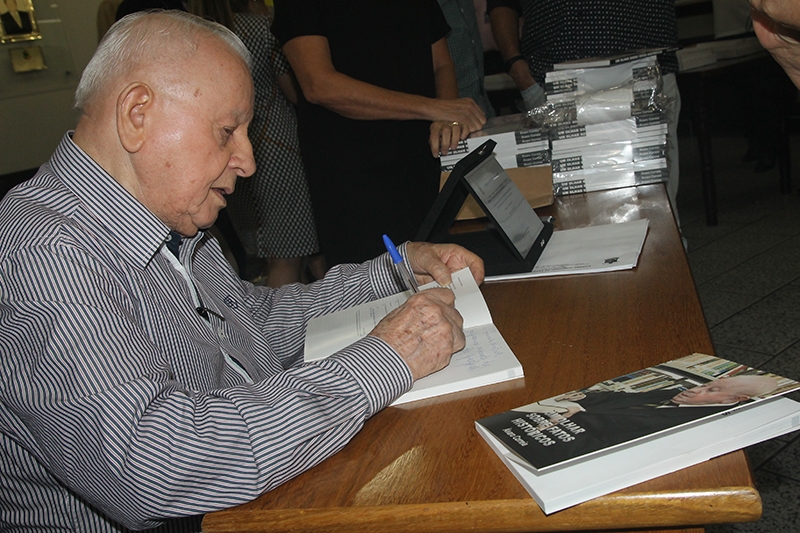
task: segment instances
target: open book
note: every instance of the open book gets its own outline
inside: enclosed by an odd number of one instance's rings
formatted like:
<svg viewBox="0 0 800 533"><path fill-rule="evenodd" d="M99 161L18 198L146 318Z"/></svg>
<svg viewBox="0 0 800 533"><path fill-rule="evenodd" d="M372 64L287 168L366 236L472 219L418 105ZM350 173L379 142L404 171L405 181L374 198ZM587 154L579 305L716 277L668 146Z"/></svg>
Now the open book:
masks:
<svg viewBox="0 0 800 533"><path fill-rule="evenodd" d="M396 400L393 405L505 381L523 376L522 367L494 324L484 299L469 269L466 268L453 274L451 288L456 296L455 306L465 320L463 326L466 339L466 347L452 357L450 364L442 370L416 381L412 389ZM412 295L408 290L391 296L310 320L306 330L305 361L312 361L326 357L342 349L368 334L382 318L405 302ZM419 288L423 290L439 285L432 283Z"/></svg>
<svg viewBox="0 0 800 533"><path fill-rule="evenodd" d="M521 407L476 421L476 429L547 514L608 493L800 428L800 403L778 396L800 387L795 381L712 356L695 354Z"/></svg>

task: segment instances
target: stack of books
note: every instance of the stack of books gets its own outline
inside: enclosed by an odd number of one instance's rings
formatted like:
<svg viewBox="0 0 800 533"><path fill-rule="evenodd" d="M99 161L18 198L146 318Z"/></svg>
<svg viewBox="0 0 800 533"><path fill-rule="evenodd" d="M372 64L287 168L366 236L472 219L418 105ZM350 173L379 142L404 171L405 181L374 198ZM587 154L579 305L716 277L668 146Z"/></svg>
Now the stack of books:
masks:
<svg viewBox="0 0 800 533"><path fill-rule="evenodd" d="M450 172L458 161L490 139L494 140L497 144L494 151L497 161L504 169L530 167L548 165L550 161L548 134L546 130L534 126L524 114L515 114L495 117L489 119L482 129L472 134L466 139L460 142L456 149L441 157L440 162L442 172Z"/></svg>
<svg viewBox="0 0 800 533"><path fill-rule="evenodd" d="M607 60L588 61L580 64L592 64L596 66L576 68L572 62L555 64L553 70L547 73L545 79L545 91L548 102L570 103L579 109L584 101L589 103L588 107L600 107L604 101L615 105L614 112L627 112L627 117L644 100L651 99L657 90L660 76L656 55L604 65ZM584 122L598 122L589 115ZM593 110L586 108L584 112L591 113ZM614 115L615 118L627 118L624 116ZM580 114L576 120L582 121Z"/></svg>
<svg viewBox="0 0 800 533"><path fill-rule="evenodd" d="M649 49L609 57L588 59L554 65L554 70L546 74L545 87L547 102L544 113L539 113L539 121L549 128L554 192L556 196L666 181L668 174L666 157L667 147L667 121L663 111L665 104L660 88L660 74L656 57L663 49Z"/></svg>
<svg viewBox="0 0 800 533"><path fill-rule="evenodd" d="M552 147L551 155L554 193L557 196L666 181L668 177L666 154L667 150L667 126L666 115L656 111L621 120L588 125L580 125L572 123L562 124L551 129Z"/></svg>

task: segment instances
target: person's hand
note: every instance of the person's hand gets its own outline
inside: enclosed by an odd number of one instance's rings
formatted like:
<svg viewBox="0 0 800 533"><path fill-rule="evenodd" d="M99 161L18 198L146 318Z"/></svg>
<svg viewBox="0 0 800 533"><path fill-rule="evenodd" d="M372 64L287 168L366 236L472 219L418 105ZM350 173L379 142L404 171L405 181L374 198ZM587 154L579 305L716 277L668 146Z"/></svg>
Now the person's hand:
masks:
<svg viewBox="0 0 800 533"><path fill-rule="evenodd" d="M763 47L769 51L786 72L794 84L800 88L800 5L786 0L751 0L751 14L755 33Z"/></svg>
<svg viewBox="0 0 800 533"><path fill-rule="evenodd" d="M486 123L486 118L482 109L470 98L461 98L457 99L437 99L433 120L430 127L430 134L429 143L433 157L446 154L457 147L459 141L466 139L469 134L479 130Z"/></svg>
<svg viewBox="0 0 800 533"><path fill-rule="evenodd" d="M406 251L411 269L421 284L427 283L434 280L441 285L446 286L452 282L451 274L464 268L469 267L471 274L479 286L484 280L485 272L483 260L479 256L460 246L453 244L435 244L420 242L409 242L406 247Z"/></svg>
<svg viewBox="0 0 800 533"><path fill-rule="evenodd" d="M437 121L430 124L430 131L429 144L431 148L431 152L434 157L438 157L441 155L447 155L452 150L456 149L459 141L467 138L469 134L469 130L458 122L449 122Z"/></svg>
<svg viewBox="0 0 800 533"><path fill-rule="evenodd" d="M413 295L401 306L390 313L371 331L370 335L380 338L390 345L407 364L415 381L448 365L452 354L464 348L465 338L462 327L463 319L454 307L455 296L451 290L438 288L423 291Z"/></svg>
<svg viewBox="0 0 800 533"><path fill-rule="evenodd" d="M545 104L547 102L544 90L540 84L536 83L519 93L521 94L526 111L530 111Z"/></svg>

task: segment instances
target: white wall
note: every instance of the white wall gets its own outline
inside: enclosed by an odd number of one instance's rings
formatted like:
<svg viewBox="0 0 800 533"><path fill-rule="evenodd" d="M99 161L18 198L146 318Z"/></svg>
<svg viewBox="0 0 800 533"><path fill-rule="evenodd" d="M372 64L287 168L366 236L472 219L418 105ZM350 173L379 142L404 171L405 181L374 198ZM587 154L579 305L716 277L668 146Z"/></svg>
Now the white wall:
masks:
<svg viewBox="0 0 800 533"><path fill-rule="evenodd" d="M77 116L72 109L72 99L80 74L94 52L97 43L96 12L101 0L32 0L42 36L42 40L0 44L0 175L35 168L46 161L65 132L74 127ZM48 70L40 72L16 74L11 68L8 50L26 46L41 46Z"/></svg>

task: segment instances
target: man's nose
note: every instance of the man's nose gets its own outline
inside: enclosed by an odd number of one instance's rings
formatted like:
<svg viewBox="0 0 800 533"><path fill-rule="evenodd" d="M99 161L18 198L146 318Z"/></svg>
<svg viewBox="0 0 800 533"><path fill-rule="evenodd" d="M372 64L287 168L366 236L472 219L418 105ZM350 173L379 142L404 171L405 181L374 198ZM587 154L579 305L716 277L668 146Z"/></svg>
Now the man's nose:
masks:
<svg viewBox="0 0 800 533"><path fill-rule="evenodd" d="M248 137L245 135L243 139L237 144L237 149L232 158L232 162L237 170L237 175L241 177L249 177L256 171L256 164L254 158L253 149Z"/></svg>

